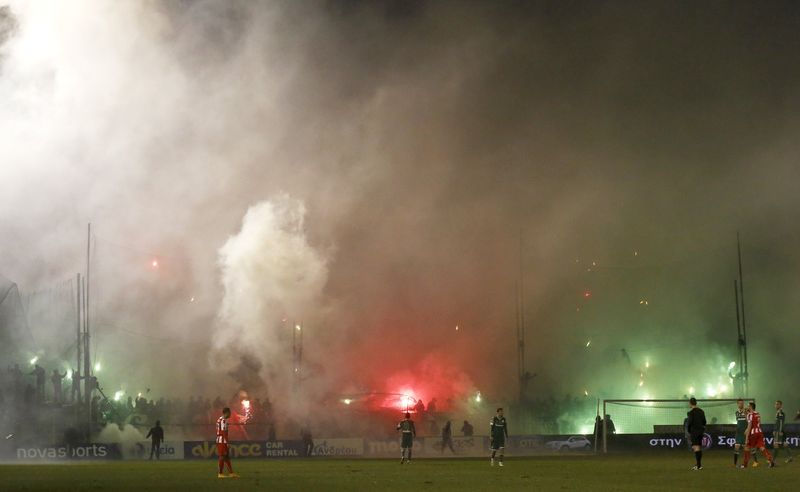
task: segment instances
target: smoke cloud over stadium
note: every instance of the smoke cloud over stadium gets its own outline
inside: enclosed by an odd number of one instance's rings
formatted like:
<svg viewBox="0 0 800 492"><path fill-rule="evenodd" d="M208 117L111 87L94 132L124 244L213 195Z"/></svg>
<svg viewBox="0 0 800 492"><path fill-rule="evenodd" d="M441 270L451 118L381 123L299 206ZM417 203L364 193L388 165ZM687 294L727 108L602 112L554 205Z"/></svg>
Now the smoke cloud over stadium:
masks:
<svg viewBox="0 0 800 492"><path fill-rule="evenodd" d="M726 368L737 356L733 282L736 277L736 232L742 239L753 396L799 404L791 381L774 372L797 373L798 275L800 271L797 180L798 14L775 16L768 5L643 3L350 1L282 2L218 1L0 1L0 274L19 286L31 335L14 353L1 352L3 365L38 357L50 365L75 358L69 281L85 269L86 224L92 222L91 305L94 359L104 388L131 394L223 395L258 386L275 400L337 401L347 395L411 393L426 402L508 401L517 399L516 291L523 273L530 398L679 398L686 394L733 396ZM303 333L302 375L294 377L293 334L299 324Z"/></svg>

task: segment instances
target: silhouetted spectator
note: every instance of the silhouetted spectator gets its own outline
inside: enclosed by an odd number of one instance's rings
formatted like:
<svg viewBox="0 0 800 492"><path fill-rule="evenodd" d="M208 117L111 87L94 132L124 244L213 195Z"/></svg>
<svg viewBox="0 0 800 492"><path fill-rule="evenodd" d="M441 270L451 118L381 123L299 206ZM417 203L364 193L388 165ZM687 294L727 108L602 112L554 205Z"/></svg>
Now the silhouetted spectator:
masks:
<svg viewBox="0 0 800 492"><path fill-rule="evenodd" d="M53 369L51 377L51 381L53 386L53 401L57 404L61 404L63 400L62 383L63 379L67 376L67 372L60 374L57 369Z"/></svg>
<svg viewBox="0 0 800 492"><path fill-rule="evenodd" d="M474 430L473 426L466 420L464 420L462 426L461 431L464 436L469 437L473 436Z"/></svg>
<svg viewBox="0 0 800 492"><path fill-rule="evenodd" d="M433 413L437 411L437 399L433 398L429 403L427 407L427 411L430 413Z"/></svg>
<svg viewBox="0 0 800 492"><path fill-rule="evenodd" d="M417 414L420 415L425 412L425 406L422 400L418 400L414 408Z"/></svg>
<svg viewBox="0 0 800 492"><path fill-rule="evenodd" d="M91 416L92 422L98 422L100 419L100 397L96 395L92 397L90 405Z"/></svg>
<svg viewBox="0 0 800 492"><path fill-rule="evenodd" d="M615 435L616 431L614 423L609 414L605 414L606 428L606 432L608 436Z"/></svg>
<svg viewBox="0 0 800 492"><path fill-rule="evenodd" d="M80 398L80 384L81 376L78 370L73 370L72 374L71 385L71 402L78 402Z"/></svg>
<svg viewBox="0 0 800 492"><path fill-rule="evenodd" d="M90 375L84 377L85 381L85 393L84 397L88 398L93 394L91 393L99 388L98 379L94 376Z"/></svg>
<svg viewBox="0 0 800 492"><path fill-rule="evenodd" d="M307 424L301 432L301 438L303 442L306 457L312 456L313 452L314 444L310 428Z"/></svg>
<svg viewBox="0 0 800 492"><path fill-rule="evenodd" d="M271 421L268 427L268 441L276 441L277 439L276 434L276 430L274 425Z"/></svg>
<svg viewBox="0 0 800 492"><path fill-rule="evenodd" d="M453 444L451 425L451 423L448 419L442 431L442 438L441 451L443 455L446 445L455 455L455 450Z"/></svg>
<svg viewBox="0 0 800 492"><path fill-rule="evenodd" d="M24 375L20 368L18 364L14 364L13 368L10 370L13 386L14 398L18 400L21 399L24 393Z"/></svg>
<svg viewBox="0 0 800 492"><path fill-rule="evenodd" d="M45 396L45 385L46 373L44 369L36 363L34 369L28 375L34 375L36 379L35 394L37 402L41 403L44 402Z"/></svg>
<svg viewBox="0 0 800 492"><path fill-rule="evenodd" d="M151 445L150 460L152 460L154 453L157 460L160 460L160 447L164 440L164 433L163 429L160 425L160 421L157 420L154 427L150 429L146 437L147 438L151 438Z"/></svg>

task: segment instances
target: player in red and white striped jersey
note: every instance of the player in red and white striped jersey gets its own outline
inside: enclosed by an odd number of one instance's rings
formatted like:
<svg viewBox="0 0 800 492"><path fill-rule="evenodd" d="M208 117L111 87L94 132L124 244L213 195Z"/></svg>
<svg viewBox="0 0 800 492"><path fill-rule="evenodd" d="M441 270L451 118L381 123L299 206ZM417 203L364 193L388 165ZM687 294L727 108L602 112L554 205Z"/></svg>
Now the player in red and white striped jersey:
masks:
<svg viewBox="0 0 800 492"><path fill-rule="evenodd" d="M231 416L231 412L230 408L226 407L222 411L223 415L219 417L216 423L216 441L219 471L218 472L218 478L227 478L223 473L223 466L226 465L229 473L228 477L237 478L240 476L233 472L229 452L228 427L228 420Z"/></svg>
<svg viewBox="0 0 800 492"><path fill-rule="evenodd" d="M745 433L746 441L743 465L742 468L747 468L752 449L757 449L768 459L770 468L774 467L774 461L770 453L766 450L764 436L761 426L761 420L760 415L756 410L756 406L755 402L750 402L748 412L747 419L748 425Z"/></svg>

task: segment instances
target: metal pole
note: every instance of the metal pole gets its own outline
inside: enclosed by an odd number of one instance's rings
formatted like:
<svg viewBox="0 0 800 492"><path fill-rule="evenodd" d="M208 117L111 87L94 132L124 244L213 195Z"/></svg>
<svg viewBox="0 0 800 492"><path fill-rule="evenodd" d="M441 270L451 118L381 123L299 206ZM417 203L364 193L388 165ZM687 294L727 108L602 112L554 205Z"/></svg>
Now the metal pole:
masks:
<svg viewBox="0 0 800 492"><path fill-rule="evenodd" d="M736 301L736 347L739 353L739 375L735 378L739 380L734 382L739 384L739 391L743 394L747 393L744 386L744 356L743 352L744 348L744 340L742 337L742 326L741 317L739 313L739 280L733 280L733 296Z"/></svg>
<svg viewBox="0 0 800 492"><path fill-rule="evenodd" d="M604 399L603 404L602 424L603 440L603 452L607 454L607 430L606 413L607 411L606 406L606 402Z"/></svg>
<svg viewBox="0 0 800 492"><path fill-rule="evenodd" d="M527 374L525 362L525 329L524 296L524 271L523 248L523 239L522 232L520 229L519 244L519 273L518 286L517 309L518 366L519 388L519 402L525 401L527 386Z"/></svg>
<svg viewBox="0 0 800 492"><path fill-rule="evenodd" d="M741 252L741 246L739 233L737 231L737 247L738 259L739 281L739 294L741 307L742 337L743 366L741 370L743 378L743 386L745 394L749 393L749 371L747 353L747 345L746 326L745 309L743 287L742 259Z"/></svg>
<svg viewBox="0 0 800 492"><path fill-rule="evenodd" d="M598 450L599 441L599 437L600 427L596 425L596 420L593 431L594 437L594 453L596 454ZM600 400L599 397L596 401L596 413L598 417L600 413Z"/></svg>
<svg viewBox="0 0 800 492"><path fill-rule="evenodd" d="M77 316L77 335L76 342L77 362L73 376L73 385L77 385L78 390L77 394L71 395L76 399L74 401L76 408L80 408L81 401L80 380L75 381L75 378L79 375L75 373L80 373L81 365L81 357L82 353L81 346L81 305L82 301L81 290L81 277L79 272L76 278L77 304L77 308L76 312Z"/></svg>
<svg viewBox="0 0 800 492"><path fill-rule="evenodd" d="M90 306L89 302L90 284L91 233L91 224L89 223L87 229L87 245L86 268L86 276L84 284L85 291L84 298L85 303L84 316L84 380L87 427L87 442L91 442L92 420L91 403L94 386L94 381L90 379L91 373L90 342L90 331L89 312Z"/></svg>

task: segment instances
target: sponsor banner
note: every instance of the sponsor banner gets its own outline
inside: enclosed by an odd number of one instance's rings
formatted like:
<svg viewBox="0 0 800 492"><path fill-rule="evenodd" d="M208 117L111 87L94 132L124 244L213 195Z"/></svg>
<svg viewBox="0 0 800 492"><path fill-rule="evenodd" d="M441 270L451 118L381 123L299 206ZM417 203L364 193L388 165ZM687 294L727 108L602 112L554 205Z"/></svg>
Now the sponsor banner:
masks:
<svg viewBox="0 0 800 492"><path fill-rule="evenodd" d="M304 456L304 446L301 440L282 440L278 441L233 441L228 445L231 458L274 458L295 457ZM217 459L217 446L215 441L185 441L183 446L185 459Z"/></svg>
<svg viewBox="0 0 800 492"><path fill-rule="evenodd" d="M264 458L276 458L299 457L305 455L305 444L300 440L283 440L281 441L268 441L264 442L265 449L264 454Z"/></svg>
<svg viewBox="0 0 800 492"><path fill-rule="evenodd" d="M690 439L683 434L675 433L673 434L623 434L610 436L608 443L609 450L618 451L625 451L633 449L676 449L685 450L690 447ZM726 433L704 433L702 441L703 449L708 450L733 448L735 441L735 435ZM793 436L785 438L787 443L790 447L800 447L800 438ZM765 433L765 443L767 447L773 447L774 437Z"/></svg>
<svg viewBox="0 0 800 492"><path fill-rule="evenodd" d="M97 443L74 446L46 447L40 447L34 446L17 448L15 455L16 459L24 461L69 460L98 460L121 459L121 454L119 445L115 443Z"/></svg>
<svg viewBox="0 0 800 492"><path fill-rule="evenodd" d="M124 459L149 459L151 455L151 441L143 441L134 443L122 443L122 455ZM180 460L184 459L184 442L166 441L161 443L159 450L161 460ZM155 459L155 453L152 458Z"/></svg>
<svg viewBox="0 0 800 492"><path fill-rule="evenodd" d="M369 439L364 441L364 454L368 456L379 457L399 457L401 452L400 445L400 438L384 439ZM412 449L415 451L419 450L420 443L420 439L415 439L414 445Z"/></svg>
<svg viewBox="0 0 800 492"><path fill-rule="evenodd" d="M573 434L571 435L534 435L510 436L507 440L507 449L512 450L516 454L522 455L535 452L550 451L567 452L590 451L594 451L594 436L577 435Z"/></svg>
<svg viewBox="0 0 800 492"><path fill-rule="evenodd" d="M364 440L359 438L328 438L314 441L313 456L360 456L364 455Z"/></svg>
<svg viewBox="0 0 800 492"><path fill-rule="evenodd" d="M424 451L427 456L443 456L453 455L454 451L456 455L469 456L480 456L486 453L487 449L482 436L472 436L470 437L456 436L452 438L453 451L449 446L443 446L442 437L430 437L424 438Z"/></svg>
<svg viewBox="0 0 800 492"><path fill-rule="evenodd" d="M546 449L546 444L551 441L569 438L569 436L559 436L553 435L549 436L537 435L525 435L521 436L511 436L506 440L507 449L512 450L517 454L524 454L527 452L540 451Z"/></svg>

